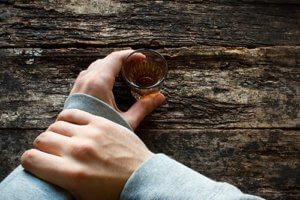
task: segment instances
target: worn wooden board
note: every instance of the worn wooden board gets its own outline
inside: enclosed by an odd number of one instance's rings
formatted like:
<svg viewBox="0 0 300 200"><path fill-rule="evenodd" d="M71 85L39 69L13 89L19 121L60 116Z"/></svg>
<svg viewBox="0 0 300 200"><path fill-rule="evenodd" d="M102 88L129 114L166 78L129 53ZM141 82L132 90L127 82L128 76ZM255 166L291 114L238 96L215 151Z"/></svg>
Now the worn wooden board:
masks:
<svg viewBox="0 0 300 200"><path fill-rule="evenodd" d="M168 130L146 129L142 126L138 131L138 134L150 149L155 152L162 152L172 157L199 172L216 180L229 182L239 187L242 191L262 196L268 199L299 199L299 179L300 175L299 164L300 159L298 155L300 148L299 131L274 129L247 129L225 130L214 129L200 130L193 129L184 131L173 129ZM0 152L0 163L6 163L0 165L0 180L18 164L19 157L25 149L30 148L33 140L42 130L6 130L2 129L0 132L0 149L4 149Z"/></svg>
<svg viewBox="0 0 300 200"><path fill-rule="evenodd" d="M152 48L161 52L167 59L170 71L163 91L168 98L167 102L147 118L141 125L137 132L149 148L155 152L164 152L190 167L214 179L229 182L247 192L263 196L268 199L300 199L299 185L300 101L300 2L296 0L171 0L158 1L116 0L112 1L98 0L73 0L69 1L55 0L0 0L0 181L18 164L19 157L24 150L30 147L33 140L39 133L55 120L56 115L61 111L63 104L78 73L96 59L101 58L114 50L126 47L141 48ZM135 101L119 76L114 91L120 106L124 111Z"/></svg>
<svg viewBox="0 0 300 200"><path fill-rule="evenodd" d="M215 48L210 47L196 48L160 49L160 51L167 59L169 66L169 74L163 92L167 95L168 99L164 106L152 114L144 123L146 127L183 129L192 128L294 128L300 127L300 55L300 47L274 47L250 49L244 48ZM0 107L0 128L45 128L51 123L62 108L63 103L69 92L72 84L79 71L87 67L90 62L107 54L114 49L1 49L0 54ZM120 77L117 82L115 90L119 104L124 110L133 103L133 98L129 95L129 90Z"/></svg>
<svg viewBox="0 0 300 200"><path fill-rule="evenodd" d="M79 0L66 1L60 0L51 1L29 0L1 0L0 5L0 47L42 47L46 48L69 47L88 47L92 46L103 47L119 47L123 46L142 47L174 47L208 45L223 46L240 46L253 47L271 45L300 45L300 6L298 1L255 1L251 0L243 1L236 0L228 1L141 1L133 0L129 1Z"/></svg>

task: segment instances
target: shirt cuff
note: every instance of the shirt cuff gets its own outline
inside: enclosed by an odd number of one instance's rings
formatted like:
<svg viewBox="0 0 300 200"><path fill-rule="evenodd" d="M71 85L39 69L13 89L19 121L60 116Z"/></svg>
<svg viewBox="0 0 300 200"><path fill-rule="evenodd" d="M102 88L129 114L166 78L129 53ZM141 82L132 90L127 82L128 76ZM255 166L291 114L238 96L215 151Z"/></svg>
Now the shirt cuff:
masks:
<svg viewBox="0 0 300 200"><path fill-rule="evenodd" d="M95 97L82 93L77 93L69 96L65 102L64 107L64 109L71 109L73 108L85 111L98 116L105 118L121 125L127 128L132 131L133 130L132 128L126 120L116 111L111 106Z"/></svg>
<svg viewBox="0 0 300 200"><path fill-rule="evenodd" d="M159 198L162 199L172 199L175 197L179 199L189 199L190 195L186 193L188 191L193 192L193 189L196 189L197 196L202 193L205 199L210 195L205 191L203 187L194 188L200 186L198 185L214 186L216 182L204 176L174 160L163 154L155 154L154 156L146 161L130 176L125 185L121 194L121 200L138 199L143 199L147 200ZM194 196L195 194L191 195Z"/></svg>

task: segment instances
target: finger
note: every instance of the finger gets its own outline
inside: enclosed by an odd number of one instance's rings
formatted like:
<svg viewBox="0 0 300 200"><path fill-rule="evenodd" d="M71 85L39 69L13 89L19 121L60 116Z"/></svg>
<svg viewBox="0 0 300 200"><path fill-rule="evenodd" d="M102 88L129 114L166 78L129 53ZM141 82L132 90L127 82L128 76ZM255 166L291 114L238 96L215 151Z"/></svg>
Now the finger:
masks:
<svg viewBox="0 0 300 200"><path fill-rule="evenodd" d="M21 160L22 166L28 171L40 178L49 182L67 189L69 189L65 186L68 185L67 180L65 173L66 169L70 168L66 161L61 157L60 157L43 152L35 149L32 149L27 151L22 155Z"/></svg>
<svg viewBox="0 0 300 200"><path fill-rule="evenodd" d="M122 64L128 57L128 56L134 52L134 50L124 50L122 51L117 51L110 54L106 57L105 57L103 61L104 61L105 68L108 72L110 74L114 77L116 77L119 73L121 69ZM134 54L134 58L135 60L144 58L145 57L143 54L139 53L138 54Z"/></svg>
<svg viewBox="0 0 300 200"><path fill-rule="evenodd" d="M156 108L160 106L165 101L165 97L163 94L159 93L158 94L154 94L146 96L140 99L126 112L122 114L129 123L134 130L146 116L150 113Z"/></svg>
<svg viewBox="0 0 300 200"><path fill-rule="evenodd" d="M125 62L131 61L138 62L142 61L147 57L143 54L141 53L137 53L137 52L133 54L128 55L130 56L126 58L123 62L127 61Z"/></svg>
<svg viewBox="0 0 300 200"><path fill-rule="evenodd" d="M133 50L124 50L120 51L117 51L110 54L104 58L105 67L107 71L110 74L114 77L116 77L119 73L121 69L122 64L128 56L132 53L133 53Z"/></svg>
<svg viewBox="0 0 300 200"><path fill-rule="evenodd" d="M60 134L70 137L75 135L79 132L82 127L82 126L72 123L60 120L61 121L57 121L49 126L47 130L47 131L51 131Z"/></svg>
<svg viewBox="0 0 300 200"><path fill-rule="evenodd" d="M129 49L127 50L116 51L111 53L104 58L103 59L99 59L90 64L89 68L88 66L88 71L89 71L101 68L103 72L103 70L108 71L106 72L110 71L110 72L116 68L121 67L123 61L127 60L126 59L134 50Z"/></svg>
<svg viewBox="0 0 300 200"><path fill-rule="evenodd" d="M93 119L93 115L88 113L87 112L76 109L65 109L67 110L63 110L59 115L58 114L57 121L64 121L72 123L79 125L85 125L89 124L92 120Z"/></svg>
<svg viewBox="0 0 300 200"><path fill-rule="evenodd" d="M143 54L141 53L137 53L131 54L135 51L133 50L124 50L120 51L117 51L110 54L103 59L99 59L90 64L90 65L87 70L82 71L78 76L82 76L86 74L91 71L98 70L96 69L101 69L101 72L114 72L112 75L116 76L120 70L122 65L126 60L129 61L141 61L147 57Z"/></svg>
<svg viewBox="0 0 300 200"><path fill-rule="evenodd" d="M63 152L64 146L69 143L69 140L70 138L60 134L54 133L56 132L47 131L42 133L34 140L33 145L35 145L33 146L41 151L51 154L59 156L61 156Z"/></svg>

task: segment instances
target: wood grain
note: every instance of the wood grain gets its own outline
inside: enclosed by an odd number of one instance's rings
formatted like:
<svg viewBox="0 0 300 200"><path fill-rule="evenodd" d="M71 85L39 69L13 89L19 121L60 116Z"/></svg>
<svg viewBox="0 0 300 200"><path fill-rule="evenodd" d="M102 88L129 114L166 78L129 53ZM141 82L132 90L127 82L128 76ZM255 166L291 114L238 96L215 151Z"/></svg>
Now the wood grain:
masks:
<svg viewBox="0 0 300 200"><path fill-rule="evenodd" d="M167 59L169 66L169 74L163 90L168 98L167 102L144 122L145 127L162 129L169 128L183 129L192 128L293 128L300 127L300 88L299 47L273 47L249 49L245 48L228 48L205 47L197 48L160 49L160 51ZM116 49L30 49L0 49L0 94L0 110L0 128L44 128L54 121L56 116L62 108L63 103L69 92L75 78L79 72L85 68L94 60L102 57ZM116 98L122 109L126 109L135 101L129 94L129 90L121 78L118 78L115 89Z"/></svg>
<svg viewBox="0 0 300 200"><path fill-rule="evenodd" d="M41 0L0 0L0 181L19 163L19 157L24 150L30 148L34 138L55 120L56 116L61 110L77 75L93 61L103 57L113 51L129 47L136 48L153 48L164 55L169 65L169 74L162 92L168 97L166 103L146 118L136 132L153 152L163 152L195 170L216 180L229 182L239 187L243 191L270 199L283 200L287 199L296 200L300 199L299 177L300 117L300 1L296 0L167 0L153 1L121 0ZM128 109L135 102L121 77L118 76L114 90L117 102L122 110Z"/></svg>
<svg viewBox="0 0 300 200"><path fill-rule="evenodd" d="M174 47L208 45L215 46L255 47L273 45L300 45L300 6L298 1L256 1L252 0L242 1L237 0L229 1L141 1L134 0L130 1L79 0L65 1L60 0L50 1L2 0L0 8L0 47L41 47L45 48L70 47L122 47L126 46L139 47Z"/></svg>
<svg viewBox="0 0 300 200"><path fill-rule="evenodd" d="M138 130L138 134L151 150L158 153L165 153L195 170L215 180L228 182L237 186L243 191L249 193L259 195L267 199L285 199L294 200L299 199L299 174L300 176L299 163L300 160L298 154L300 148L299 131L274 129L250 129L222 130L215 129L197 130L195 129L186 131L173 129L168 130L156 129L145 129L142 128ZM30 148L31 144L34 139L43 130L6 130L2 129L0 132L0 148L3 149L0 153L0 162L5 164L0 165L0 180L19 163L18 159L24 150Z"/></svg>

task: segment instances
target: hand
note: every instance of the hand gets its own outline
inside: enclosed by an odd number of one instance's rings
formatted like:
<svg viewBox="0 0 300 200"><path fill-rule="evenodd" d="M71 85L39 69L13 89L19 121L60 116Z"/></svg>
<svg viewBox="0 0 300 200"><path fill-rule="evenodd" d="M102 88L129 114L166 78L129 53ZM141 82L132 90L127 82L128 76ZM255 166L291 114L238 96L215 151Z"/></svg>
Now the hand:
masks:
<svg viewBox="0 0 300 200"><path fill-rule="evenodd" d="M117 111L126 119L134 130L144 118L156 108L160 106L165 100L164 95L160 93L153 95L149 95L140 99L126 112L121 112L118 108L116 104L112 90L115 82L115 78L119 73L121 69L122 64L125 60L134 50L124 50L111 53L103 59L97 60L90 65L87 70L81 72L76 80L72 90L71 89L71 94L76 93L85 93L93 96L107 103L111 106ZM136 54L141 57L136 59L141 59L145 56L142 54Z"/></svg>
<svg viewBox="0 0 300 200"><path fill-rule="evenodd" d="M114 199L119 199L120 194L128 178L138 166L153 155L136 135L126 128L101 117L96 116L80 110L71 109L62 111L59 115L58 120L53 124L43 133L36 138L34 142L35 149L28 150L22 155L21 160L23 167L27 170L40 178L59 186L71 192L77 199L98 200L103 199L107 200Z"/></svg>

